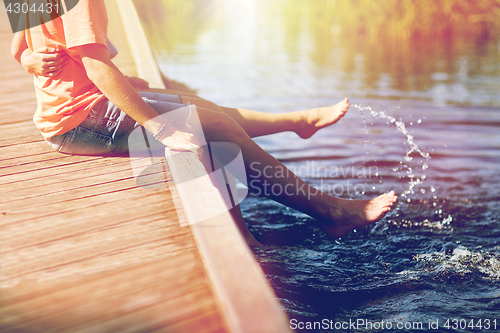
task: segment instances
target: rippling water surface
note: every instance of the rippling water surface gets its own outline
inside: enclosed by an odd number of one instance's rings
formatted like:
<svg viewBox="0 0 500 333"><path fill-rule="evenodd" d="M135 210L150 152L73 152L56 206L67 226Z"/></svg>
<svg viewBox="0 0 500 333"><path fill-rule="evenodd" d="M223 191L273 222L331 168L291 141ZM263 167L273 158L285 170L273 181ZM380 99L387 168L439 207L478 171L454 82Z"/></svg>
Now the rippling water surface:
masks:
<svg viewBox="0 0 500 333"><path fill-rule="evenodd" d="M363 127L362 116L354 110L343 121L343 126L320 133L322 144L307 145L291 156L289 148L277 147L271 149L275 155L286 160L288 165L306 164L305 159L324 165L347 168L351 166L377 166L379 176L368 179L342 176L333 179L307 178L310 183L332 182L338 184L357 183L365 185L365 194L350 195L357 198L370 197L394 188L400 195L399 207L383 220L336 241L331 240L309 224L310 218L267 200L249 199L243 208L253 230L266 242L277 246L255 251L291 318L306 320L326 318L342 321L351 318L363 318L375 321L427 322L435 319L462 318L498 318L500 265L499 183L498 164L500 160L499 109L437 107L415 104L397 107L381 102L363 101L378 109L405 119L409 130L422 149L430 155L429 159L413 153L411 162L404 158L409 148L405 136L384 119L374 118L362 111L368 125ZM405 197L401 195L411 187L408 168L413 168L414 180L425 179ZM318 152L331 158L326 160L318 156Z"/></svg>
<svg viewBox="0 0 500 333"><path fill-rule="evenodd" d="M302 36L294 53L289 52L278 23L260 19L254 7L231 6L232 1L226 1L225 15L220 16L217 23L202 31L194 41L176 43L167 50L156 49L163 71L172 78L187 83L204 97L223 105L236 106L270 112L284 112L333 104L346 96L351 97L352 108L341 122L319 132L309 140L302 140L290 132L256 139L260 145L311 184L333 194L348 198L369 198L393 189L401 196L397 208L380 222L355 231L338 240L330 239L305 215L264 198L248 197L241 206L251 231L267 246L253 250L291 319L305 322L326 319L338 322L360 319L375 322L423 323L423 329L429 329L428 323L439 320L440 328L449 319L485 320L496 321L499 330L500 280L500 92L498 53L500 45L491 43L477 53L448 54L448 58L435 59L435 68L421 78L416 73L411 81L428 81L428 85L398 87L396 78L380 69L374 72L362 66L370 54L354 53L354 70L349 70L338 63L343 51L342 45L328 49L322 64L316 63L306 36ZM371 86L364 81L366 77L377 78ZM444 66L440 63L452 59Z"/></svg>

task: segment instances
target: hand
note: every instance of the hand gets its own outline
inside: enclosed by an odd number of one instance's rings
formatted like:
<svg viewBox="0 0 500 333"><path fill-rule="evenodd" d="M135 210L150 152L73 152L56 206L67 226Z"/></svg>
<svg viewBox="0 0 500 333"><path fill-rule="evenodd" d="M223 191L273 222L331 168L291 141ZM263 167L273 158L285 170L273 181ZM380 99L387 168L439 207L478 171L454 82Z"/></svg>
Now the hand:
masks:
<svg viewBox="0 0 500 333"><path fill-rule="evenodd" d="M197 149L200 147L198 142L194 135L191 133L175 130L174 133L168 136L161 141L163 144L173 150L178 150L185 151L189 150L192 151Z"/></svg>
<svg viewBox="0 0 500 333"><path fill-rule="evenodd" d="M146 81L140 78L136 77L128 77L127 75L127 78L130 83L134 88L139 89L145 90L149 90L149 83Z"/></svg>
<svg viewBox="0 0 500 333"><path fill-rule="evenodd" d="M68 57L65 52L52 47L42 47L31 53L28 48L23 54L21 58L21 63L26 70L31 74L39 76L56 77L67 63Z"/></svg>

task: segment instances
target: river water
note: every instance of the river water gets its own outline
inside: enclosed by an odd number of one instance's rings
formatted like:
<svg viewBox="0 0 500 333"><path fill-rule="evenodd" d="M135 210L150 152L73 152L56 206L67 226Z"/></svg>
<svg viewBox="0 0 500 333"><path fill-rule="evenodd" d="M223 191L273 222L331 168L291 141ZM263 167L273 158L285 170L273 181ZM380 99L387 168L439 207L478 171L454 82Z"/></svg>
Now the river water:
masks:
<svg viewBox="0 0 500 333"><path fill-rule="evenodd" d="M410 331L432 330L438 325L441 331L485 331L500 330L500 245L498 241L500 236L500 43L493 41L430 42L411 46L380 45L380 49L356 44L344 44L335 37L335 28L328 45L317 44L307 28L293 34L287 30L284 19L258 1L227 1L208 11L210 18L190 40L172 37L167 46L155 45L155 52L164 74L198 90L199 95L220 104L271 112L285 112L333 104L348 96L352 105L344 120L304 141L291 132L255 139L260 145L311 184L335 195L347 198L369 198L394 189L400 198L397 208L381 221L335 240L330 239L305 215L264 198L249 197L242 204L243 213L252 232L265 246L253 251L297 331L304 325L322 322L310 331L393 331L397 327ZM345 326L350 321L361 320L361 327Z"/></svg>

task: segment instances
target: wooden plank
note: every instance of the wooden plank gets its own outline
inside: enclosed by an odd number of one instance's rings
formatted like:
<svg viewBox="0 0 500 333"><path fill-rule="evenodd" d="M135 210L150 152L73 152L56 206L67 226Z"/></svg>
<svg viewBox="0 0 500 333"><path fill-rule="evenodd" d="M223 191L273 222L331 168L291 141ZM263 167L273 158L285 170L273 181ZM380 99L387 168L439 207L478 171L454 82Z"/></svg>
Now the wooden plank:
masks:
<svg viewBox="0 0 500 333"><path fill-rule="evenodd" d="M165 88L163 81L146 36L143 29L133 3L129 0L115 2L117 3L122 20L127 23L124 24L125 34L129 45L132 45L131 49L131 53L137 68L137 76L149 82L151 88Z"/></svg>
<svg viewBox="0 0 500 333"><path fill-rule="evenodd" d="M219 189L214 186L210 181L203 165L196 154L192 152L173 152L167 148L166 157L173 175L173 180L176 184L175 188L186 214L186 218L190 225L201 255L219 302L226 324L231 332L290 332L288 319L277 302L274 293L265 279L261 270L231 217ZM219 215L200 222L200 214L227 211ZM208 200L200 200L196 199L203 193Z"/></svg>
<svg viewBox="0 0 500 333"><path fill-rule="evenodd" d="M101 228L94 232L90 231L73 234L66 238L61 238L53 240L48 239L36 245L2 253L2 263L4 267L0 275L0 283L15 278L29 275L33 272L37 272L88 260L100 256L106 257L113 253L129 251L137 248L152 247L172 241L178 235L171 230L169 234L158 232L157 228L149 227L148 222L152 216L137 216L132 223L126 223L114 225L110 228ZM39 246L43 246L43 254L39 250ZM186 234L177 228L181 234ZM173 214L174 220L177 215Z"/></svg>
<svg viewBox="0 0 500 333"><path fill-rule="evenodd" d="M35 127L31 119L11 124L0 124L0 138L10 137L8 138L20 137L24 135L28 131L33 134L38 134L43 141L43 139L39 132Z"/></svg>
<svg viewBox="0 0 500 333"><path fill-rule="evenodd" d="M37 205L28 205L12 208L8 206L0 207L0 213L2 217L1 225L16 223L30 219L34 219L38 217L42 218L46 221L52 218L57 218L57 215L67 213L74 210L87 208L104 209L115 203L126 202L134 200L140 200L145 196L144 192L136 188L126 189L128 190L112 191L105 193L89 195L69 201L49 202L45 205L41 204ZM102 204L106 207L97 207Z"/></svg>
<svg viewBox="0 0 500 333"><path fill-rule="evenodd" d="M98 168L83 170L81 173L77 172L63 174L57 174L53 176L39 179L30 179L4 185L0 185L0 189L5 188L9 190L9 196L0 198L0 204L35 197L42 195L46 195L54 193L56 194L67 191L112 183L119 179L126 180L133 179L134 177L129 163L122 163L103 169ZM145 170L141 177L147 180L149 176L159 174L153 168L152 171ZM160 179L152 177L151 182L156 181L164 182L163 172Z"/></svg>
<svg viewBox="0 0 500 333"><path fill-rule="evenodd" d="M89 171L96 169L105 170L109 168L114 168L115 166L127 165L130 167L130 159L110 158L101 158L103 157L95 159L85 159L76 161L73 163L62 164L62 165L54 163L53 167L45 169L41 168L25 172L12 174L8 175L0 176L0 190L3 188L8 188L15 183L26 182L41 180L45 178L60 177L72 177L72 174L80 175ZM59 156L63 156L60 153Z"/></svg>
<svg viewBox="0 0 500 333"><path fill-rule="evenodd" d="M143 258L154 258L145 262L136 258L135 262L131 262L130 258L125 260L126 264L116 265L111 269L103 270L89 274L65 276L64 278L58 278L52 279L47 275L42 284L35 279L31 280L25 279L16 281L18 288L5 289L5 292L0 293L0 303L8 305L1 308L1 310L18 307L20 303L28 303L32 299L48 297L52 294L62 292L66 292L72 289L79 289L83 287L93 291L99 285L104 283L112 285L123 283L133 283L145 277L154 278L156 272L163 274L168 274L177 269L183 270L186 267L196 266L197 270L201 267L196 264L200 261L195 248L191 242L186 248L172 248L158 247L146 255L142 255ZM182 241L188 243L190 238L189 232L179 237ZM187 261L186 256L195 256ZM177 277L182 276L182 274L176 274L172 277ZM30 311L36 311L36 309L30 309Z"/></svg>
<svg viewBox="0 0 500 333"><path fill-rule="evenodd" d="M114 228L118 227L122 224L134 223L141 224L143 219L148 219L151 223L151 228L160 227L167 227L173 224L177 223L177 216L167 196L155 196L156 202L147 202L131 203L124 207L119 206L106 208L106 211L99 210L98 207L76 209L71 211L54 216L53 221L50 225L40 224L41 219L31 219L15 223L5 224L0 227L0 242L2 246L0 250L0 254L26 248L35 245L49 242L70 237L84 233L95 232L108 228ZM106 216L112 215L113 219L107 220ZM78 215L82 218L75 219Z"/></svg>
<svg viewBox="0 0 500 333"><path fill-rule="evenodd" d="M127 159L63 155L52 150L40 137L31 120L36 106L31 77L14 64L7 50L11 37L6 17L2 11L0 25L0 43L7 52L0 52L2 79L0 113L0 192L4 194L0 198L0 261L2 265L0 272L0 331L116 332L121 331L216 332L227 331L228 314L224 314L224 321L219 313L229 308L223 304L214 302L213 285L208 279L190 228L180 228L178 216L184 214L184 206L175 210L168 190L148 190L138 187ZM130 0L106 0L111 28L111 39L121 52L115 61L126 74L143 76L155 86L163 88L163 83L145 76L149 70L155 75L159 73L145 38ZM126 39L119 36L124 24L128 31ZM150 175L160 175L160 170Z"/></svg>
<svg viewBox="0 0 500 333"><path fill-rule="evenodd" d="M47 154L52 154L60 157L60 153L58 153L49 147L45 141L40 141L33 143L20 142L14 146L6 147L2 147L0 150L0 167L11 166L16 163L29 162L32 156L42 155Z"/></svg>
<svg viewBox="0 0 500 333"><path fill-rule="evenodd" d="M210 182L205 169L195 153L180 153L176 157L166 148L166 156L175 182L178 186L172 192L179 194L180 199L173 199L182 202L175 207L183 206L183 212L178 212L178 216L185 213L186 217L179 217L190 223L192 231L196 238L199 250L218 299L218 303L229 331L234 332L285 332L290 331L287 318L277 302L274 294L264 277L261 270L228 212L200 223L194 224L202 219L227 208L219 190ZM135 48L134 59L139 68L147 67L151 71L156 72L158 68L151 55L149 45ZM125 28L130 45L143 45L146 40L141 28L133 30ZM127 16L135 13L131 1L119 1L121 17L127 17L126 21L137 22L135 17ZM163 84L156 84L157 76L139 72L139 76L151 83L151 87L164 88ZM201 227L215 225L223 227L208 228ZM141 23L129 26L137 28Z"/></svg>
<svg viewBox="0 0 500 333"><path fill-rule="evenodd" d="M79 278L73 283L63 288L40 290L37 295L32 295L23 302L18 296L18 301L5 310L10 313L22 313L21 317L9 316L16 328L31 327L39 327L45 323L51 323L51 329L58 328L73 332L80 326L86 331L90 331L88 326L93 326L107 329L101 330L112 332L119 328L118 322L137 332L147 327L155 326L155 322L164 321L167 317L170 322L179 322L179 313L175 313L176 307L172 300L181 299L186 295L195 298L200 298L200 302L189 302L180 308L189 314L198 313L205 310L214 312L213 306L205 301L211 298L205 282L204 272L198 270L197 260L194 249L177 256L175 260L170 262L176 266L168 266L164 260L157 259L149 263L135 265L135 269L130 267L125 271L121 270L119 275L109 271L83 278L86 282ZM172 275L173 268L177 271L177 275ZM144 311L149 313L148 318L144 316ZM187 279L194 283L185 283ZM203 309L191 309L194 306ZM142 319L134 323L138 317ZM85 293L81 292L84 287Z"/></svg>
<svg viewBox="0 0 500 333"><path fill-rule="evenodd" d="M125 75L138 77L138 71L131 52L131 44L129 44L124 31L124 22L119 12L117 1L113 0L105 0L105 3L108 14L108 37L118 50L118 55L114 58L112 60Z"/></svg>
<svg viewBox="0 0 500 333"><path fill-rule="evenodd" d="M30 160L25 160L19 163L10 163L6 166L0 168L0 177L20 175L28 174L33 172L70 165L78 164L84 162L105 159L101 156L90 157L88 156L74 156L62 154L55 152L37 155L37 159Z"/></svg>
<svg viewBox="0 0 500 333"><path fill-rule="evenodd" d="M13 146L18 144L19 140L21 140L26 143L33 143L42 141L44 139L41 139L39 134L37 135L28 135L20 137L15 138L1 139L0 140L0 148Z"/></svg>

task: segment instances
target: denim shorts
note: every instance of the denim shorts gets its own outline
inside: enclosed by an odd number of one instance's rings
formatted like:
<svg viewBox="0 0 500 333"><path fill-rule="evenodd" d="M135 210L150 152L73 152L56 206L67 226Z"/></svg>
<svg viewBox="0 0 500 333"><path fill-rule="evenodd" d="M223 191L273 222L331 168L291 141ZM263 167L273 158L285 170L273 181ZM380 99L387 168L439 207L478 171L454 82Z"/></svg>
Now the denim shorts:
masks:
<svg viewBox="0 0 500 333"><path fill-rule="evenodd" d="M129 134L141 125L134 120L111 102L106 99L96 105L90 112L88 116L81 124L69 131L60 135L57 135L47 140L50 146L56 150L63 153L79 155L122 156L127 156L129 153ZM172 95L149 92L138 92L145 102L157 112L161 115L171 111L179 109L187 105L182 103L182 99L180 95ZM159 151L164 150L164 146L159 142L155 140L150 140L151 149ZM182 120L178 120L185 122L189 116L188 115Z"/></svg>

